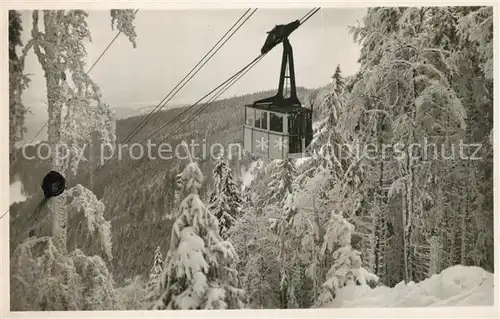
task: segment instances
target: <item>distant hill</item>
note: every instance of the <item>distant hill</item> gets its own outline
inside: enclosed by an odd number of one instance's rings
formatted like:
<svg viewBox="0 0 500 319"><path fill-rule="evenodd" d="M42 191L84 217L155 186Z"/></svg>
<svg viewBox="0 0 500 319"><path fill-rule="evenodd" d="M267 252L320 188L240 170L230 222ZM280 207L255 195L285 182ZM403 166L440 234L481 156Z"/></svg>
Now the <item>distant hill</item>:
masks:
<svg viewBox="0 0 500 319"><path fill-rule="evenodd" d="M113 111L115 112L115 116L117 120L133 117L137 116L146 115L148 114L156 108L159 109L159 107L157 108L158 104L155 104L157 105L153 105L144 107L112 107ZM163 106L162 110L163 109L167 109L165 108L172 109L181 107L185 107L185 105L179 105L173 104L168 103L167 105Z"/></svg>
<svg viewBox="0 0 500 319"><path fill-rule="evenodd" d="M18 143L19 146L23 145L32 141L32 140L38 132L43 126L43 129L36 138L36 141L41 141L47 138L46 128L45 126L48 119L47 112L46 108L42 107L31 107L31 112L26 117L26 123L27 131L21 143ZM117 121L123 119L137 116L146 115L158 105L151 105L153 106L139 107L131 107L123 106L111 107L115 113L115 117ZM168 108L170 109L182 107L184 105L172 105L168 104Z"/></svg>

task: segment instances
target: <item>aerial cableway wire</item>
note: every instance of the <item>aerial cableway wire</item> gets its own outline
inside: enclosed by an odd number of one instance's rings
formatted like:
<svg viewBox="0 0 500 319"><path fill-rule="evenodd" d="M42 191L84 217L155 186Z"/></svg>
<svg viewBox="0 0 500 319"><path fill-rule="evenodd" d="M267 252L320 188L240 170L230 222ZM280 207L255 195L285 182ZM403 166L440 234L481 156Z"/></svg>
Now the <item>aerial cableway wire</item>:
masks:
<svg viewBox="0 0 500 319"><path fill-rule="evenodd" d="M187 121L183 122L183 124L185 124L191 122L194 118L200 114L209 106L214 102L231 87L237 82L256 65L264 56L265 55L262 55L257 58L259 59L254 60L253 64L243 72L241 73L235 78L230 82L227 83L226 86L221 88L217 94L213 97L191 116ZM175 134L182 125L179 125L171 134ZM164 142L167 139L164 139L160 144Z"/></svg>
<svg viewBox="0 0 500 319"><path fill-rule="evenodd" d="M173 89L169 92L147 116L130 132L124 140L123 143L128 143L140 131L153 115L155 115L164 108L169 101L186 85L225 44L246 22L257 10L257 8L251 13L250 13L237 29L232 32L229 36L219 47L215 52L213 52L216 48L247 14L247 13L253 9L247 9L243 14L226 32L218 41L198 62ZM208 58L204 63L203 60L208 57Z"/></svg>
<svg viewBox="0 0 500 319"><path fill-rule="evenodd" d="M141 144L170 124L187 112L195 107L202 101L210 95L216 91L222 88L232 81L249 68L253 67L257 61L261 59L264 55L260 55L244 67L218 86L204 96L196 102L190 106L184 111L180 114L166 123L165 123L160 127L154 131L144 139L140 142ZM213 100L213 96L209 101L208 103Z"/></svg>
<svg viewBox="0 0 500 319"><path fill-rule="evenodd" d="M151 134L139 143L141 144L162 129L171 123L175 121L181 117L191 109L201 102L204 99L218 89L220 86L219 86L207 94L195 103L184 110L165 124ZM248 20L257 10L259 8L255 8L243 21L229 36L221 45L200 67L194 74L192 74L188 81L198 73L201 69L222 47L226 43ZM226 33L208 53L198 63L186 76L177 86L185 79L188 77L189 73L191 73L203 60L224 38L238 23L251 9L248 9ZM93 175L97 173L114 158L112 157L107 159L103 164L99 166L90 174L85 183L87 183ZM129 138L122 143L126 143L130 141L132 137L138 133L137 126L132 132L136 131L131 137L129 133ZM176 89L174 88L158 105L155 109L157 109L170 94L172 92ZM155 114L159 112L173 96L171 96L164 104ZM189 82L185 82L174 94L175 95L183 87ZM144 124L147 122L146 118L138 125ZM221 86L225 84L227 81L231 80L231 78L224 82ZM259 58L257 58L249 64L251 64ZM154 110L147 116L151 116ZM234 75L235 77L238 73Z"/></svg>
<svg viewBox="0 0 500 319"><path fill-rule="evenodd" d="M318 12L321 8L319 7L311 9L311 10L303 17L299 20L301 25L302 24L305 23L308 19Z"/></svg>
<svg viewBox="0 0 500 319"><path fill-rule="evenodd" d="M202 106L197 110L189 117L184 121L177 125L173 131L168 135L159 143L160 145L170 138L182 128L186 124L193 120L206 109L214 102L224 93L237 82L259 62L265 55L265 54L259 56L246 66L224 82L218 87L211 92L215 92L218 88L219 91ZM144 158L138 162L137 167L143 162ZM192 105L194 106L200 102ZM146 139L140 143L143 143ZM152 133L150 137L153 135Z"/></svg>

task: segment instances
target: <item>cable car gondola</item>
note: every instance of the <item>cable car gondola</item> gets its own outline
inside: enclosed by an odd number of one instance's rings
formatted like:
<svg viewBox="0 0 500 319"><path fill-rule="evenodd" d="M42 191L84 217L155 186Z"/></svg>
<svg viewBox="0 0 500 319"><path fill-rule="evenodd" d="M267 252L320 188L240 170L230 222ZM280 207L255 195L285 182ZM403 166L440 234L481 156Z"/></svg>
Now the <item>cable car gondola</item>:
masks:
<svg viewBox="0 0 500 319"><path fill-rule="evenodd" d="M303 107L296 94L296 89L292 48L287 37L301 24L298 20L285 25L278 25L269 32L261 53L265 54L278 44L283 42L283 51L278 91L275 96L256 101L252 104L245 106L244 143L244 149L256 156L272 159L279 159L296 158L304 156L308 147L312 140L312 110L307 108ZM290 83L288 88L285 82Z"/></svg>

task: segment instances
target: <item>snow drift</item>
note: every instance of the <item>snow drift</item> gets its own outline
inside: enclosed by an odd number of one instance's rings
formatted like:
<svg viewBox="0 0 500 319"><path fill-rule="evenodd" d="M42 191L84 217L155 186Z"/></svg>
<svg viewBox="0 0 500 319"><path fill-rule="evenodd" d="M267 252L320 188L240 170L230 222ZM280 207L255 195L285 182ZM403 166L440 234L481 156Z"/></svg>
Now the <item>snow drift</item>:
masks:
<svg viewBox="0 0 500 319"><path fill-rule="evenodd" d="M427 279L418 283L411 282L406 285L403 281L392 288L381 286L372 289L368 286L360 286L350 285L345 287L340 290L333 301L326 306L326 308L355 307L423 307L446 306L490 306L494 305L494 275L486 271L479 267L455 265L444 270L438 275L434 275Z"/></svg>

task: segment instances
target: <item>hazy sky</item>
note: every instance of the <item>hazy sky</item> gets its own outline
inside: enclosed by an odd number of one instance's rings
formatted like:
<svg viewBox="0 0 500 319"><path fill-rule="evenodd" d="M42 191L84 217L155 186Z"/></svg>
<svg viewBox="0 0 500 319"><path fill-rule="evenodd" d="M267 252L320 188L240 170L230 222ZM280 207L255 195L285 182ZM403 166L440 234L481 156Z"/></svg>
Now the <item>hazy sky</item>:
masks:
<svg viewBox="0 0 500 319"><path fill-rule="evenodd" d="M136 17L137 46L135 50L126 37L121 35L91 72L91 76L101 88L106 102L115 107L139 107L157 105L163 98L219 39L242 14L246 9L151 11L140 10ZM321 10L293 33L290 39L294 52L297 86L316 87L328 82L338 63L346 76L358 70L359 47L354 43L346 26L353 25L365 14L365 9L340 9L330 8ZM247 22L177 95L171 103L187 103L196 101L244 66L259 54L267 33L276 24L288 23L305 15L310 9L263 9L258 10ZM277 88L282 49L281 45L273 50L223 96L228 96L260 90ZM88 23L92 34L92 42L88 44L89 66L93 63L115 35L116 31L111 31L109 10L101 11L89 11ZM30 54L26 64L26 72L33 74L30 87L25 93L24 101L36 111L45 111L45 84L41 68L34 54ZM31 12L23 12L24 40L29 36L31 28Z"/></svg>

